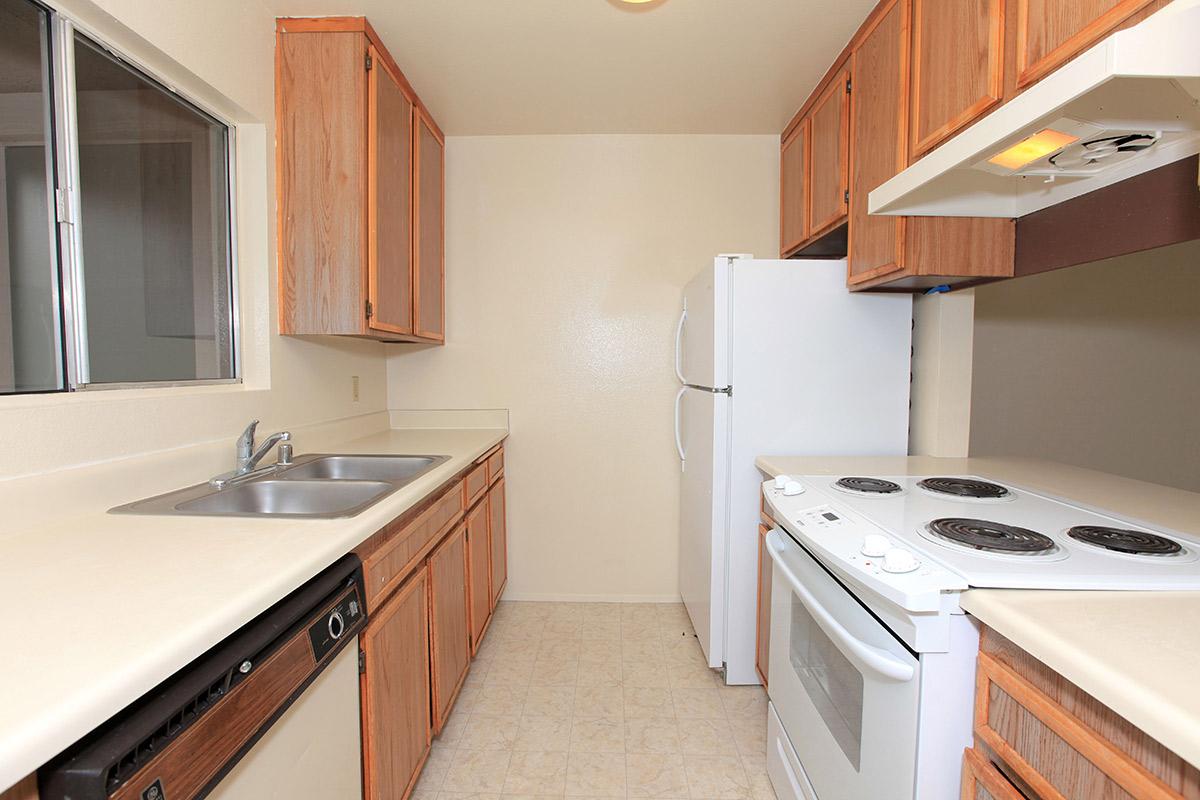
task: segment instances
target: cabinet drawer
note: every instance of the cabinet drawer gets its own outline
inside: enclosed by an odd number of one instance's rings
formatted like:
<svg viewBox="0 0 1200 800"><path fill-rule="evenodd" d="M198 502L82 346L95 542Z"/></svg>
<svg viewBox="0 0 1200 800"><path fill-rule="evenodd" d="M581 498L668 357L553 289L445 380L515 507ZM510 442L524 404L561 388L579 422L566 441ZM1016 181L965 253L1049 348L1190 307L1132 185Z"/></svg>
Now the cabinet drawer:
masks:
<svg viewBox="0 0 1200 800"><path fill-rule="evenodd" d="M504 449L500 448L487 458L486 464L489 484L493 482L502 474L504 466Z"/></svg>
<svg viewBox="0 0 1200 800"><path fill-rule="evenodd" d="M373 611L380 600L401 584L412 567L461 517L464 510L464 494L462 482L455 484L370 555L363 564L368 610Z"/></svg>
<svg viewBox="0 0 1200 800"><path fill-rule="evenodd" d="M1088 800L1092 798L1136 798L1140 800L1182 800L1184 796L1153 773L1011 667L986 652L980 652L978 665L975 719L975 734L989 747L1043 800Z"/></svg>
<svg viewBox="0 0 1200 800"><path fill-rule="evenodd" d="M973 748L965 750L962 771L962 800L1025 800L1022 796L993 764L979 751Z"/></svg>
<svg viewBox="0 0 1200 800"><path fill-rule="evenodd" d="M480 463L469 472L464 480L465 507L470 508L477 500L481 498L489 485L486 463Z"/></svg>

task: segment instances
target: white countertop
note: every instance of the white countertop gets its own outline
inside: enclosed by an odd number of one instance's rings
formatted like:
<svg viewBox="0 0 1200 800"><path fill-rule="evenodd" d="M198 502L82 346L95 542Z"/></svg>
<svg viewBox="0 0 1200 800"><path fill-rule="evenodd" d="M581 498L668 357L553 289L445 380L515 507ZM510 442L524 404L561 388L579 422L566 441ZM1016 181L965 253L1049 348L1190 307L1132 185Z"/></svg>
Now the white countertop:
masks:
<svg viewBox="0 0 1200 800"><path fill-rule="evenodd" d="M113 497L110 502L18 530L5 530L0 539L0 603L9 621L0 664L0 791L10 786L325 568L508 436L504 428L394 429L319 448L321 452L438 454L450 459L354 518L317 520L109 515L104 509L140 495ZM44 476L41 491L51 494L55 476Z"/></svg>
<svg viewBox="0 0 1200 800"><path fill-rule="evenodd" d="M975 589L964 593L962 607L1192 764L1200 768L1200 692L1191 691L1200 657L1200 592L1106 592ZM1200 534L1200 494L1151 484L1051 462L1015 458L851 457L761 457L756 461L760 470L769 475L865 474L896 475L971 474L1032 488L1148 523Z"/></svg>

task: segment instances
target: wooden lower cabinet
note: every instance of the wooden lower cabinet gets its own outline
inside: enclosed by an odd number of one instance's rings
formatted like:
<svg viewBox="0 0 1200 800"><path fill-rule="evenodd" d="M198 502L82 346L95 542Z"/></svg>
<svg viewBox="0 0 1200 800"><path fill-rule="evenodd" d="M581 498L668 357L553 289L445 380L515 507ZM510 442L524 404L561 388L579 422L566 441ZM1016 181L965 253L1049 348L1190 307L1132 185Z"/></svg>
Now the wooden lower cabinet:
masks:
<svg viewBox="0 0 1200 800"><path fill-rule="evenodd" d="M431 687L429 665L429 571L422 567L377 610L373 611L360 637L363 665L361 688L364 787L366 800L395 800L407 796L429 752L431 731Z"/></svg>
<svg viewBox="0 0 1200 800"><path fill-rule="evenodd" d="M760 523L758 527L759 539L758 567L759 571L758 584L758 598L756 644L756 669L764 687L768 686L771 597L773 570L766 537L770 530L767 525Z"/></svg>
<svg viewBox="0 0 1200 800"><path fill-rule="evenodd" d="M1027 797L1036 800L1089 800L1099 798L1150 800L1195 800L1200 797L1200 771L1022 649L990 629L984 629L977 673L974 732L977 754L968 753L964 768L964 797L993 797L999 800ZM1007 795L1001 793L1002 784L979 779L985 764L1017 789ZM988 794L978 794L980 784ZM966 793L973 786L975 794Z"/></svg>
<svg viewBox="0 0 1200 800"><path fill-rule="evenodd" d="M962 800L1024 800L1023 796L1008 781L979 749L969 749L964 752L963 773Z"/></svg>
<svg viewBox="0 0 1200 800"><path fill-rule="evenodd" d="M488 503L484 500L475 505L467 514L466 529L468 560L468 589L470 620L471 648L472 656L477 651L491 616L492 606L491 579L491 543L489 534Z"/></svg>
<svg viewBox="0 0 1200 800"><path fill-rule="evenodd" d="M0 793L0 800L38 800L38 790L36 774L33 774L26 777L10 788Z"/></svg>
<svg viewBox="0 0 1200 800"><path fill-rule="evenodd" d="M494 609L499 600L507 581L507 543L505 493L505 480L502 476L489 491L487 499L491 548L491 605Z"/></svg>
<svg viewBox="0 0 1200 800"><path fill-rule="evenodd" d="M429 559L431 672L433 680L433 717L434 731L439 733L449 715L453 701L467 673L471 656L468 599L467 525L461 524L432 552Z"/></svg>

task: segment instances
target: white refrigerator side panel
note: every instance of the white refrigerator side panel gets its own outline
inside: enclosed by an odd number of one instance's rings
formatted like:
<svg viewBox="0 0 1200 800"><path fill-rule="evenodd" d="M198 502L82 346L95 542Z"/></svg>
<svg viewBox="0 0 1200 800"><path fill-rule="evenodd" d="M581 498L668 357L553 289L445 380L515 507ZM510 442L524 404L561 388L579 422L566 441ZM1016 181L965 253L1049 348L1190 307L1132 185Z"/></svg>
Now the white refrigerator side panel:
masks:
<svg viewBox="0 0 1200 800"><path fill-rule="evenodd" d="M710 666L719 667L724 657L726 546L725 538L728 494L728 397L701 390L687 389L681 401L681 434L685 456L681 482L679 553L680 592Z"/></svg>
<svg viewBox="0 0 1200 800"><path fill-rule="evenodd" d="M707 387L722 387L728 385L729 335L729 259L717 258L712 266L700 272L685 286L684 299L686 314L682 329L681 370L685 383Z"/></svg>
<svg viewBox="0 0 1200 800"><path fill-rule="evenodd" d="M852 293L845 288L845 261L786 261L742 260L733 266L732 367L729 523L726 572L727 618L726 645L727 681L732 684L759 682L754 666L757 604L759 489L762 478L753 463L758 455L904 455L907 451L911 341L911 299L909 295Z"/></svg>

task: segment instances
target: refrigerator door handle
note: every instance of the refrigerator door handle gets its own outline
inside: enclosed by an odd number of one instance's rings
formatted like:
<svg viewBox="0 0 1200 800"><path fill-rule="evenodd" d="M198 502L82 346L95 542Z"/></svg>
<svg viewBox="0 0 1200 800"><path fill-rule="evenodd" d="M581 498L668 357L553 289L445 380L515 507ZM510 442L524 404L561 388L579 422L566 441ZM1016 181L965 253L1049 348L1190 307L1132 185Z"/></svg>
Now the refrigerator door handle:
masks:
<svg viewBox="0 0 1200 800"><path fill-rule="evenodd" d="M681 472L684 471L684 467L686 458L681 435L681 403L688 387L681 387L677 393L675 401L674 422L675 443L681 464Z"/></svg>
<svg viewBox="0 0 1200 800"><path fill-rule="evenodd" d="M682 340L683 330L687 314L686 303L681 312L677 325L675 337L675 371L678 379L681 384L686 384L687 382L682 372Z"/></svg>

